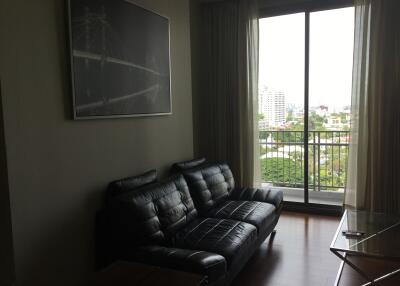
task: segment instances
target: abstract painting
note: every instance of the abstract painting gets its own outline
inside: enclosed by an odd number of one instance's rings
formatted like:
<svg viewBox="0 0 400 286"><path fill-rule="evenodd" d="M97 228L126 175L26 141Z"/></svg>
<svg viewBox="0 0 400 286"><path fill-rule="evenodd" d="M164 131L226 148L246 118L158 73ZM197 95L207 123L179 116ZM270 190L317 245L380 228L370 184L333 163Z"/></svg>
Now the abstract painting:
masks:
<svg viewBox="0 0 400 286"><path fill-rule="evenodd" d="M108 117L124 117L171 114L170 69L169 19L156 13L135 5L131 2L120 0L69 0L70 49L72 80L74 119L84 119Z"/></svg>

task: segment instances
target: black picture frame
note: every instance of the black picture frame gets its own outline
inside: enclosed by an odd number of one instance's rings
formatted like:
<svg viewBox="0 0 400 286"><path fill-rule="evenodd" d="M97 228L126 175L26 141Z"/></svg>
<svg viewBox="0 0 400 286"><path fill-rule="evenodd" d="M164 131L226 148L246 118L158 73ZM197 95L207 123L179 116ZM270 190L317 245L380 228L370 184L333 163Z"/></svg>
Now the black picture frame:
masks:
<svg viewBox="0 0 400 286"><path fill-rule="evenodd" d="M170 19L126 0L68 0L68 13L71 79L73 98L73 116L75 120L86 119L149 116L172 114L170 47Z"/></svg>

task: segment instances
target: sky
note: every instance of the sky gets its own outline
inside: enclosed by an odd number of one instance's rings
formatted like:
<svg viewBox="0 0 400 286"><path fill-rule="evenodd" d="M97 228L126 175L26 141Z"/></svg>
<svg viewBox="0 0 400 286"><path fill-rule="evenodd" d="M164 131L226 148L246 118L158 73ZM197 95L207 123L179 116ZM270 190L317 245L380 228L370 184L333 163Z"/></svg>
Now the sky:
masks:
<svg viewBox="0 0 400 286"><path fill-rule="evenodd" d="M330 111L341 110L343 106L350 105L351 101L351 92L354 34L354 7L310 13L310 88L309 94L310 107L321 105L328 105ZM269 89L283 91L286 97L286 103L294 103L299 107L303 107L304 99L304 73L305 13L287 15L260 19L260 43L259 66L259 80L260 90L267 85Z"/></svg>

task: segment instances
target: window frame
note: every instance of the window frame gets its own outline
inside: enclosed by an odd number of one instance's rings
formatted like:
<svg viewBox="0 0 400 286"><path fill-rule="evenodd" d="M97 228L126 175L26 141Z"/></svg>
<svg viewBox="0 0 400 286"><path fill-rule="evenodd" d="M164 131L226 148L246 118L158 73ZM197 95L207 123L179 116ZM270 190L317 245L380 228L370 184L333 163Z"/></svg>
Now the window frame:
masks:
<svg viewBox="0 0 400 286"><path fill-rule="evenodd" d="M354 6L354 0L304 0L301 2L296 1L296 2L284 4L274 3L263 5L261 4L259 10L259 18L264 18L276 16L280 16L290 14L306 12L310 13L311 12L321 11L328 10L350 7ZM261 3L265 2L267 3L269 1L261 0Z"/></svg>
<svg viewBox="0 0 400 286"><path fill-rule="evenodd" d="M267 5L260 5L259 14L259 19L298 13L305 13L305 29L304 82L304 110L306 111L304 114L304 134L308 134L309 130L309 85L310 51L310 13L314 12L331 10L350 7L354 7L354 0L304 0L301 2L296 2L284 4L279 4L272 3L268 5L268 1L262 0ZM308 136L304 136L304 202L289 202L285 203L284 208L288 210L297 211L318 213L319 214L342 215L344 208L343 206L336 206L325 204L317 204L309 202L309 180L308 176L309 168L308 169L309 153L308 149L309 147Z"/></svg>

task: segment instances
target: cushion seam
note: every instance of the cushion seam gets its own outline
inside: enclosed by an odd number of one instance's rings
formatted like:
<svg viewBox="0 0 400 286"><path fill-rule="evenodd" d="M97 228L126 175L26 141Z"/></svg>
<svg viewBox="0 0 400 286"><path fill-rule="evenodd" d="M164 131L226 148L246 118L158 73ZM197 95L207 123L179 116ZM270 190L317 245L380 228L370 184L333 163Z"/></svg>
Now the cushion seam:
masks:
<svg viewBox="0 0 400 286"><path fill-rule="evenodd" d="M225 221L224 219L220 221L205 233L194 245L197 246L208 234L223 222Z"/></svg>
<svg viewBox="0 0 400 286"><path fill-rule="evenodd" d="M202 225L200 224L202 224L206 221L210 219L208 218L207 218L202 221L194 228L187 233L185 235L183 239L185 240L187 237L189 235L194 231Z"/></svg>
<svg viewBox="0 0 400 286"><path fill-rule="evenodd" d="M215 216L221 211L234 202L235 201L231 201L227 204L226 204L215 213L214 216Z"/></svg>
<svg viewBox="0 0 400 286"><path fill-rule="evenodd" d="M231 216L240 208L246 203L247 203L247 201L243 201L242 203L231 212L229 216Z"/></svg>
<svg viewBox="0 0 400 286"><path fill-rule="evenodd" d="M261 203L259 202L255 205L257 206L253 206L255 207L243 218L246 219L247 219L248 216L255 211L255 209L259 207Z"/></svg>
<svg viewBox="0 0 400 286"><path fill-rule="evenodd" d="M214 247L215 246L228 235L242 222L236 222L235 226L231 227L231 228L228 232L223 235L225 236L223 236L214 243Z"/></svg>

